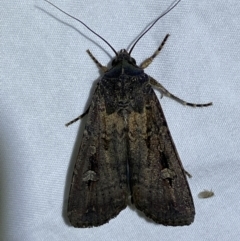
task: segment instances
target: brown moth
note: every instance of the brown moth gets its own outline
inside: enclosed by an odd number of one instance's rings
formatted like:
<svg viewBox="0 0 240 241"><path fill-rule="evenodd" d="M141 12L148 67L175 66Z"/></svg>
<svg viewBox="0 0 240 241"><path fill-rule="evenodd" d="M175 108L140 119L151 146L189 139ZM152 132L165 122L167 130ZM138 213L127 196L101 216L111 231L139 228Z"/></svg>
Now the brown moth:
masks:
<svg viewBox="0 0 240 241"><path fill-rule="evenodd" d="M129 52L123 49L118 52L105 40L94 32L98 36L109 45L116 55L112 62L112 67L108 68L100 64L93 56L89 50L87 52L104 74L97 84L91 103L86 112L66 125L70 125L87 114L87 119L73 174L68 203L68 216L71 224L75 227L89 227L102 225L118 215L127 206L130 195L131 202L148 217L160 224L175 226L189 225L194 221L195 209L185 172L170 133L164 114L153 88L159 89L162 94L174 99L182 104L195 107L209 106L213 103L201 104L196 104L185 102L172 94L153 78L145 73L144 70L160 52L170 34L167 34L156 52L139 66L131 55L133 48L143 35L162 17L177 5L181 1L177 1L154 22L135 42ZM86 26L83 22L77 19L50 3L58 9Z"/></svg>

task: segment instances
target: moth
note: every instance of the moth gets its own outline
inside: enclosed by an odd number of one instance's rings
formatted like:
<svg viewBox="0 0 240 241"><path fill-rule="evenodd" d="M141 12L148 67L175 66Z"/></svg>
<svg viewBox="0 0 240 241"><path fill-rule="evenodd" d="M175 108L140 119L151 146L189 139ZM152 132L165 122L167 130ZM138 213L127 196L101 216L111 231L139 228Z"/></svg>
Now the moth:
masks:
<svg viewBox="0 0 240 241"><path fill-rule="evenodd" d="M87 115L86 123L73 174L69 197L67 214L71 224L75 227L83 228L103 225L116 216L127 206L130 197L132 203L149 218L160 224L175 226L190 225L194 220L195 210L193 200L186 177L186 173L183 167L170 133L164 114L153 88L160 90L162 94L174 99L182 104L195 107L209 106L213 103L201 104L195 104L186 102L172 94L153 78L145 73L144 70L160 52L169 36L168 33L155 53L138 67L135 60L131 57L131 53L136 44L146 32L148 32L157 21L176 6L181 1L179 0L152 23L148 29L136 40L129 52L123 49L118 52L104 39L87 27L91 31L107 43L117 56L113 59L111 68L103 67L88 50L87 52L104 74L97 84L91 103L86 112L72 121L66 124L67 126ZM77 19L50 3L58 9L86 26L83 22Z"/></svg>

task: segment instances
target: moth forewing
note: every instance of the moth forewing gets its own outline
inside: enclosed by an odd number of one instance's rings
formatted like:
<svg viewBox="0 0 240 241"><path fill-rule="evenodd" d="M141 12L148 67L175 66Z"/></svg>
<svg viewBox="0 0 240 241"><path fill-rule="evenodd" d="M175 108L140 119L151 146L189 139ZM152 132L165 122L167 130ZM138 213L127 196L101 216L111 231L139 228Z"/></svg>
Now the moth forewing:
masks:
<svg viewBox="0 0 240 241"><path fill-rule="evenodd" d="M89 227L102 225L118 214L118 213L127 206L128 192L126 171L127 161L127 153L122 150L127 145L123 141L116 144L115 136L112 136L114 126L113 117L112 115L106 115L106 107L104 97L102 94L102 85L99 84L93 96L92 102L88 114L86 124L81 143L74 170L68 204L68 216L71 224L75 227ZM120 117L117 118L116 122L121 121ZM113 152L119 153L119 155L113 155Z"/></svg>

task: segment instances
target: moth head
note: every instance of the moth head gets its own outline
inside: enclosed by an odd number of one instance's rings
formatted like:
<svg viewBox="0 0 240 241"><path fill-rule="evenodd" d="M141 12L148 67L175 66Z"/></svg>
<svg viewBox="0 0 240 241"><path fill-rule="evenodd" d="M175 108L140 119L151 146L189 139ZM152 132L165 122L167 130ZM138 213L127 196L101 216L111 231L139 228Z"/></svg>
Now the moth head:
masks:
<svg viewBox="0 0 240 241"><path fill-rule="evenodd" d="M113 67L120 63L125 61L126 62L129 64L134 65L136 65L136 60L130 56L130 55L127 51L126 49L121 49L123 50L120 50L116 57L113 59L112 64Z"/></svg>

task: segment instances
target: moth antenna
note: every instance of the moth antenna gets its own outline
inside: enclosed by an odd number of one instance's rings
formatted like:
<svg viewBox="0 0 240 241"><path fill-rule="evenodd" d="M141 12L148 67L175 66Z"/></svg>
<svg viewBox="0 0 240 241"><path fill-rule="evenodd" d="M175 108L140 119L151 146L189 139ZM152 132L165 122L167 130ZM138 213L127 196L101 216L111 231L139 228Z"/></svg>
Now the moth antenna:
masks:
<svg viewBox="0 0 240 241"><path fill-rule="evenodd" d="M85 23L73 16L64 11L49 1L47 0L43 0L48 3L63 13L79 22L83 25L89 30L105 42L113 51L116 55L117 57L118 55L118 54L116 50L102 37L86 25Z"/></svg>
<svg viewBox="0 0 240 241"><path fill-rule="evenodd" d="M182 0L179 0L176 2L170 7L161 15L150 25L151 26L147 28L147 30L143 32L143 34L139 36L139 37L134 43L129 52L129 55L131 55L131 53L138 41L152 28L158 21L160 19L164 16L174 8L176 7L176 5Z"/></svg>

